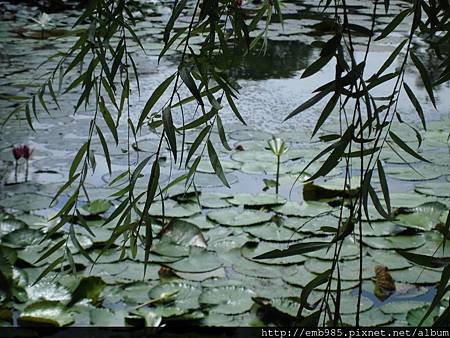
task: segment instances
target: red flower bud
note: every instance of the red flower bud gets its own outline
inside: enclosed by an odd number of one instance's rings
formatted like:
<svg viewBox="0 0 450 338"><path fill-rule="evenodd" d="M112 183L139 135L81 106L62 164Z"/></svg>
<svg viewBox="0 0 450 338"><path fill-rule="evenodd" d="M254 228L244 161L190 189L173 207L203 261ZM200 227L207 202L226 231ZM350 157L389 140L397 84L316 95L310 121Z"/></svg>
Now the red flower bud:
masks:
<svg viewBox="0 0 450 338"><path fill-rule="evenodd" d="M22 147L20 146L16 147L15 146L12 150L13 155L16 161L22 157L23 156L22 151Z"/></svg>
<svg viewBox="0 0 450 338"><path fill-rule="evenodd" d="M29 147L26 145L24 145L20 148L22 148L22 156L27 160L31 157L33 150Z"/></svg>

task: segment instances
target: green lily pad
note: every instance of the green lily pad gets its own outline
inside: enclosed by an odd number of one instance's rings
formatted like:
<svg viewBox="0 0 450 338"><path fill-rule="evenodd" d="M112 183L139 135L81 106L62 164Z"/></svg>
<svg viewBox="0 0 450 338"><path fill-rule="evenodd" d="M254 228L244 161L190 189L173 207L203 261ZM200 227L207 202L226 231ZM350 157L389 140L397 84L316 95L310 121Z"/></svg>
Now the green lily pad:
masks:
<svg viewBox="0 0 450 338"><path fill-rule="evenodd" d="M295 274L298 267L292 266L270 265L258 263L253 261L245 260L238 260L233 263L233 269L237 272L244 275L252 277L266 278L269 279L278 278L289 275Z"/></svg>
<svg viewBox="0 0 450 338"><path fill-rule="evenodd" d="M412 284L434 284L440 281L441 276L441 272L433 270L420 268L422 267L413 266L405 270L391 271L391 275L394 280L397 281Z"/></svg>
<svg viewBox="0 0 450 338"><path fill-rule="evenodd" d="M9 208L23 211L27 212L35 210L44 209L48 208L52 200L50 197L34 193L18 193L0 200L0 206L5 208Z"/></svg>
<svg viewBox="0 0 450 338"><path fill-rule="evenodd" d="M342 260L352 260L359 257L360 251L359 245L349 240L345 240L340 251L340 256L338 257ZM305 253L305 256L317 258L323 260L333 260L334 256L335 246L331 246L330 248L326 248L316 251Z"/></svg>
<svg viewBox="0 0 450 338"><path fill-rule="evenodd" d="M245 231L251 235L260 239L271 242L287 242L296 241L305 237L303 235L287 228L282 225L279 225L274 222L268 222L262 224L246 228Z"/></svg>
<svg viewBox="0 0 450 338"><path fill-rule="evenodd" d="M412 266L405 258L392 251L388 250L370 250L369 253L373 260L381 265L385 265L391 270L399 270L408 268Z"/></svg>
<svg viewBox="0 0 450 338"><path fill-rule="evenodd" d="M395 235L405 229L400 227L393 222L387 221L378 221L376 222L362 222L362 230L363 236L372 237L379 237L390 236ZM355 226L355 234L360 234L359 230L359 226Z"/></svg>
<svg viewBox="0 0 450 338"><path fill-rule="evenodd" d="M39 283L29 286L26 289L27 294L30 301L38 301L45 300L50 301L69 302L71 298L70 292L64 287L60 285L55 282L53 282L46 280L41 280Z"/></svg>
<svg viewBox="0 0 450 338"><path fill-rule="evenodd" d="M243 286L232 286L217 287L205 289L199 297L199 303L206 305L211 305L210 311L230 315L243 313L249 311L253 304L252 297L256 296L255 292Z"/></svg>
<svg viewBox="0 0 450 338"><path fill-rule="evenodd" d="M428 327L432 326L434 322L434 318L439 315L439 311L438 307L435 307L431 313L423 323L422 324L422 319L425 315L429 309L429 305L414 309L408 311L406 318L407 321L409 325L414 327L418 327L421 322L421 327Z"/></svg>
<svg viewBox="0 0 450 338"><path fill-rule="evenodd" d="M159 201L152 204L149 210L149 215L157 217L178 218L189 217L201 212L200 208L199 208L198 204L194 203L186 203L180 204L172 200L164 200L164 205Z"/></svg>
<svg viewBox="0 0 450 338"><path fill-rule="evenodd" d="M425 244L425 239L423 235L419 234L420 235L408 236L400 235L388 237L375 237L363 238L363 242L368 246L375 249L402 249L406 250L419 248L421 246Z"/></svg>
<svg viewBox="0 0 450 338"><path fill-rule="evenodd" d="M83 277L80 281L78 285L73 292L72 297L71 303L74 304L81 300L85 299L89 299L93 304L97 303L106 284L100 277L96 276L91 276L87 277Z"/></svg>
<svg viewBox="0 0 450 338"><path fill-rule="evenodd" d="M226 274L225 273L225 269L222 267L220 267L216 269L211 271L196 273L181 272L177 271L177 275L182 278L186 280L199 282L212 278L225 278Z"/></svg>
<svg viewBox="0 0 450 338"><path fill-rule="evenodd" d="M301 233L310 234L316 234L321 232L321 227L332 227L337 228L338 224L338 219L335 217L330 215L326 215L321 217L306 218L294 217L290 217L284 220L283 221L283 225L288 228Z"/></svg>
<svg viewBox="0 0 450 338"><path fill-rule="evenodd" d="M227 199L230 195L226 194L218 193L212 193L208 192L204 193L202 192L199 197L199 200L202 207L207 208L223 208L231 206Z"/></svg>
<svg viewBox="0 0 450 338"><path fill-rule="evenodd" d="M13 218L6 214L0 214L0 238L5 235L16 230L23 229L27 227L26 223L22 221Z"/></svg>
<svg viewBox="0 0 450 338"><path fill-rule="evenodd" d="M188 218L184 218L183 220L190 223L195 225L200 228L200 229L205 230L211 229L216 227L216 224L208 219L205 215L201 214L197 214Z"/></svg>
<svg viewBox="0 0 450 338"><path fill-rule="evenodd" d="M260 211L252 210L244 210L237 208L225 208L227 209L214 210L208 213L207 217L212 220L222 225L228 226L239 227L253 225L269 221L273 216L269 213Z"/></svg>
<svg viewBox="0 0 450 338"><path fill-rule="evenodd" d="M23 326L49 325L56 326L60 327L65 326L72 324L74 320L72 316L62 304L57 301L41 301L28 305L20 315L18 320L20 325Z"/></svg>
<svg viewBox="0 0 450 338"><path fill-rule="evenodd" d="M189 255L190 247L182 245L178 245L169 241L170 240L162 240L155 243L152 248L152 252L161 256L165 256L178 258L185 257Z"/></svg>
<svg viewBox="0 0 450 338"><path fill-rule="evenodd" d="M218 256L214 253L209 251L192 248L189 256L173 263L166 264L176 271L194 273L201 272L206 272L214 270L220 267L222 264Z"/></svg>
<svg viewBox="0 0 450 338"><path fill-rule="evenodd" d="M99 200L94 200L90 202L85 204L79 209L82 214L85 215L98 215L103 213L107 211L111 208L112 204L111 201L103 199L97 199Z"/></svg>
<svg viewBox="0 0 450 338"><path fill-rule="evenodd" d="M243 129L241 130L236 130L229 133L230 138L231 138L238 141L244 141L248 140L257 141L266 141L272 137L272 134L269 133L264 131L247 129Z"/></svg>
<svg viewBox="0 0 450 338"><path fill-rule="evenodd" d="M170 241L170 242L178 245L191 246L206 248L207 244L201 230L196 226L191 223L185 221L180 219L173 219L162 229L162 241Z"/></svg>
<svg viewBox="0 0 450 338"><path fill-rule="evenodd" d="M168 295L170 301L157 304L156 309L156 313L163 317L179 316L190 310L198 309L200 306L199 301L199 297L202 293L202 289L200 285L184 282L169 282L167 283L162 283L150 289L148 296L150 300L159 299L164 299Z"/></svg>
<svg viewBox="0 0 450 338"><path fill-rule="evenodd" d="M441 197L450 197L450 182L432 182L418 185L415 187L415 191L421 194L434 196Z"/></svg>
<svg viewBox="0 0 450 338"><path fill-rule="evenodd" d="M371 310L360 313L359 324L364 327L381 326L387 325L393 321L393 317L382 312L377 309L371 309ZM352 326L356 326L356 319L354 314L351 315L345 314L341 316L342 323Z"/></svg>
<svg viewBox="0 0 450 338"><path fill-rule="evenodd" d="M436 202L428 202L411 209L407 209L405 213L401 213L396 216L397 221L396 222L401 225L407 227L425 231L429 231L433 229L439 222L440 215L445 211L448 211L448 207L442 203Z"/></svg>
<svg viewBox="0 0 450 338"><path fill-rule="evenodd" d="M424 303L424 302L419 301L405 300L401 300L399 301L395 301L384 304L380 307L380 309L383 313L390 314L397 314L406 313L411 310L423 307Z"/></svg>
<svg viewBox="0 0 450 338"><path fill-rule="evenodd" d="M333 209L325 203L311 201L309 202L304 202L301 204L294 202L290 201L281 206L272 207L272 210L276 212L287 216L308 217L316 217L323 213L331 211Z"/></svg>
<svg viewBox="0 0 450 338"><path fill-rule="evenodd" d="M438 178L445 174L437 170L437 166L433 165L427 165L423 165L419 166L416 165L412 168L406 165L401 166L389 167L385 170L387 176L400 180L407 181L415 181L432 180Z"/></svg>
<svg viewBox="0 0 450 338"><path fill-rule="evenodd" d="M239 194L235 194L232 198L228 199L228 202L234 205L245 206L260 206L275 205L284 204L287 200L278 195L269 193L261 193L255 194L241 193Z"/></svg>
<svg viewBox="0 0 450 338"><path fill-rule="evenodd" d="M38 230L22 228L22 229L15 230L9 233L1 238L2 243L8 246L16 248L22 248L31 245L39 243L42 239L44 235L41 231Z"/></svg>
<svg viewBox="0 0 450 338"><path fill-rule="evenodd" d="M123 311L113 311L109 309L99 308L93 308L89 310L90 320L90 325L100 327L121 327L125 325L124 317L127 314Z"/></svg>
<svg viewBox="0 0 450 338"><path fill-rule="evenodd" d="M355 266L359 266L359 260L355 260L351 261L346 261L339 265L340 275L341 280L354 281L359 280L359 268L356 269ZM332 267L332 261L326 261L314 258L311 258L305 262L305 266L306 270L315 274L320 274ZM375 275L374 270L375 266L379 264L374 261L374 260L367 256L365 256L363 260L362 279L369 279ZM334 279L337 279L337 271L333 276Z"/></svg>

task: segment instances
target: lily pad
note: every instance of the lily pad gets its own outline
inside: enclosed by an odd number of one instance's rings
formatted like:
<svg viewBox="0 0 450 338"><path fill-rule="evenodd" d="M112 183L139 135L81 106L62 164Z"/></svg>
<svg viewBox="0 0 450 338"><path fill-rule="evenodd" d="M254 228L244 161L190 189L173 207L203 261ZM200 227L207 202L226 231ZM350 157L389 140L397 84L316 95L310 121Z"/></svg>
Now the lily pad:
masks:
<svg viewBox="0 0 450 338"><path fill-rule="evenodd" d="M363 242L368 246L375 249L399 249L406 250L418 248L425 244L425 239L423 235L406 236L404 235L396 235L398 236L384 237L375 237L363 238Z"/></svg>
<svg viewBox="0 0 450 338"><path fill-rule="evenodd" d="M316 235L321 232L321 227L332 227L337 228L338 223L338 219L330 215L324 215L326 216L310 218L290 217L283 221L283 225L288 228L298 232L308 234L312 234Z"/></svg>
<svg viewBox="0 0 450 338"><path fill-rule="evenodd" d="M191 223L186 222L180 219L172 219L163 229L160 235L162 236L162 241L169 241L178 245L191 246L206 248L207 244L201 230L196 226Z"/></svg>
<svg viewBox="0 0 450 338"><path fill-rule="evenodd" d="M228 202L234 205L245 206L256 206L254 207L260 206L275 205L284 204L287 200L283 198L276 194L264 193L253 194L243 193L235 194L232 198L228 199Z"/></svg>
<svg viewBox="0 0 450 338"><path fill-rule="evenodd" d="M253 304L252 297L256 296L255 292L243 286L225 286L205 289L200 296L199 301L202 304L207 305L211 305L210 311L230 315L243 313L249 311Z"/></svg>
<svg viewBox="0 0 450 338"><path fill-rule="evenodd" d="M371 309L371 310L360 313L359 324L364 327L377 326L383 326L388 324L393 321L393 317L384 313L377 309ZM342 323L352 326L356 326L356 320L354 314L350 315L345 314L341 316Z"/></svg>
<svg viewBox="0 0 450 338"><path fill-rule="evenodd" d="M5 208L9 208L28 212L30 211L48 208L52 200L50 197L34 193L18 193L0 200L0 206Z"/></svg>
<svg viewBox="0 0 450 338"><path fill-rule="evenodd" d="M412 266L405 258L392 251L388 250L370 250L369 253L374 260L381 265L385 265L390 271L395 270L399 270L408 268Z"/></svg>
<svg viewBox="0 0 450 338"><path fill-rule="evenodd" d="M433 229L439 222L440 215L445 211L448 211L448 207L442 203L436 202L428 202L414 208L407 209L404 213L401 213L396 216L397 223L403 226L416 229L425 231L429 231Z"/></svg>
<svg viewBox="0 0 450 338"><path fill-rule="evenodd" d="M159 201L152 204L149 211L149 215L157 217L178 218L189 217L201 212L200 208L199 208L198 204L194 203L186 203L180 204L172 200L165 200L164 204Z"/></svg>
<svg viewBox="0 0 450 338"><path fill-rule="evenodd" d="M80 212L84 215L98 215L103 213L107 211L111 208L112 204L111 201L103 199L97 199L99 200L94 200L90 202L85 204L80 208Z"/></svg>
<svg viewBox="0 0 450 338"><path fill-rule="evenodd" d="M162 283L154 287L149 291L148 296L150 300L161 299L167 297L171 300L157 305L156 312L163 317L168 317L181 315L189 310L198 309L200 306L199 301L199 297L202 292L202 286L186 282L170 282L166 283Z"/></svg>
<svg viewBox="0 0 450 338"><path fill-rule="evenodd" d="M415 191L421 194L434 196L441 197L450 197L450 182L432 182L418 185L415 187Z"/></svg>
<svg viewBox="0 0 450 338"><path fill-rule="evenodd" d="M407 181L415 181L432 180L438 178L445 174L438 171L435 165L422 165L420 166L414 165L412 169L410 166L404 165L402 166L388 167L385 171L387 176L400 180Z"/></svg>
<svg viewBox="0 0 450 338"><path fill-rule="evenodd" d="M197 250L192 250L196 248L192 248L189 256L173 263L166 264L176 271L193 273L202 272L206 272L214 270L220 267L222 264L219 258L215 253L208 251L199 249Z"/></svg>
<svg viewBox="0 0 450 338"><path fill-rule="evenodd" d="M441 276L441 272L428 269L421 268L421 267L414 266L405 270L391 271L391 275L394 280L397 281L412 284L434 284L440 281Z"/></svg>
<svg viewBox="0 0 450 338"><path fill-rule="evenodd" d="M27 306L24 310L19 317L19 324L23 326L49 325L61 327L62 326L66 326L71 324L75 321L72 316L64 306L60 302L56 301L41 301L39 302L33 303Z"/></svg>
<svg viewBox="0 0 450 338"><path fill-rule="evenodd" d="M399 301L394 301L384 304L380 307L380 309L383 313L390 314L397 314L406 313L411 310L423 307L424 303L424 302L419 301L405 300L401 300Z"/></svg>
<svg viewBox="0 0 450 338"><path fill-rule="evenodd" d="M233 269L237 272L246 276L264 278L271 279L294 274L297 272L297 268L294 266L284 266L261 264L253 261L245 260L247 261L238 260L233 263Z"/></svg>
<svg viewBox="0 0 450 338"><path fill-rule="evenodd" d="M273 216L269 213L260 211L252 210L244 210L237 208L225 208L227 209L216 210L209 212L207 216L210 219L220 224L227 226L240 227L253 225L269 221Z"/></svg>
<svg viewBox="0 0 450 338"><path fill-rule="evenodd" d="M27 226L24 222L5 215L0 214L0 238L5 235L16 230L23 229L27 227Z"/></svg>
<svg viewBox="0 0 450 338"><path fill-rule="evenodd" d="M325 203L316 202L312 201L308 202L304 202L301 204L294 202L290 201L281 206L272 207L272 210L276 212L287 216L308 217L316 217L324 213L329 212L333 209Z"/></svg>
<svg viewBox="0 0 450 338"><path fill-rule="evenodd" d="M422 319L425 315L429 309L429 305L423 307L415 309L409 310L406 317L407 321L409 325L414 327L418 327L420 323L424 327L428 327L432 326L434 322L434 318L439 315L439 311L438 307L435 307L431 313L423 323L422 324Z"/></svg>
<svg viewBox="0 0 450 338"><path fill-rule="evenodd" d="M11 247L18 248L22 248L31 245L39 243L42 239L44 235L41 231L32 229L23 228L23 229L14 230L1 238L1 242L6 245Z"/></svg>
<svg viewBox="0 0 450 338"><path fill-rule="evenodd" d="M273 242L287 242L296 241L305 237L303 235L287 228L282 225L279 225L274 222L268 222L262 224L246 228L244 231L255 237L266 241Z"/></svg>
<svg viewBox="0 0 450 338"><path fill-rule="evenodd" d="M55 282L53 282L46 280L41 280L39 283L29 286L26 289L29 301L38 301L45 300L50 301L69 302L71 298L70 292L64 287L60 285Z"/></svg>

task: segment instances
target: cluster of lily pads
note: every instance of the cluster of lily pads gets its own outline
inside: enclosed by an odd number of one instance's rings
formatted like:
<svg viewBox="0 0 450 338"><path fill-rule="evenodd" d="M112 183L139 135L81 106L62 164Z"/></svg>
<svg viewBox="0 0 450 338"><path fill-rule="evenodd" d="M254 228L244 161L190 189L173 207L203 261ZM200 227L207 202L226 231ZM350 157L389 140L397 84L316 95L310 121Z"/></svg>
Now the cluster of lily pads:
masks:
<svg viewBox="0 0 450 338"><path fill-rule="evenodd" d="M217 185L206 178L198 190L188 189L182 184L170 188L164 201L155 201L148 212L159 223L153 228L155 239L144 275L144 250L141 246L135 254L118 239L108 245L115 223L103 224L119 201L101 198L80 204L79 212L83 217L84 228L76 218L49 238L44 235L56 224L43 216L51 200L51 193L11 192L0 201L3 211L0 217L0 250L2 285L1 295L2 325L34 325L38 324L65 325L139 325L156 326L176 321L190 321L199 325L217 326L285 324L294 321L299 308L302 289L316 276L331 267L334 250L325 248L315 252L276 258L260 259L255 257L273 250L285 250L296 243L317 242L329 243L333 237L329 227L337 227L340 211L335 202L343 198L343 179L338 169L336 176L326 180L306 184L303 188L303 200L290 200L287 195L275 194L273 190L255 193L218 191ZM416 175L407 176L409 165L386 165L386 171L392 183L413 181L413 191L391 192L391 203L396 215L394 220L385 221L373 207L369 207L370 223L364 218L362 244L358 231L344 241L340 257L340 274L342 295L340 310L343 324L354 325L359 273L359 245L363 245L363 295L361 305L361 325L417 325L429 305L433 286L441 279L440 269L426 269L413 265L395 251L402 250L439 257L449 257L449 240L443 248L439 230L446 221L449 209L450 190L444 176L448 166L442 164L428 167L434 173L428 177L428 171L421 171L422 165L414 165L425 177L418 183ZM261 132L239 130L229 134L236 143L229 159L222 158L227 177L235 175L237 181L231 187L239 187L241 175L272 178L274 174L274 156L267 148L267 135ZM281 159L281 186L290 187L298 173L297 168L311 155L284 132L283 136L291 146ZM376 265L386 265L396 284L396 293L381 301L373 295L377 284L373 281ZM76 235L78 246L69 240L45 258L41 256L51 245ZM323 296L325 284L312 291L309 301L313 302ZM72 252L73 262L60 259L68 248ZM198 167L206 175L214 178L208 165ZM331 289L336 290L338 277L334 274ZM41 280L39 276L47 269L53 271ZM78 270L76 274L68 273L73 266ZM434 316L430 316L425 324L431 324ZM352 188L358 188L356 179ZM390 169L402 167L403 171Z"/></svg>

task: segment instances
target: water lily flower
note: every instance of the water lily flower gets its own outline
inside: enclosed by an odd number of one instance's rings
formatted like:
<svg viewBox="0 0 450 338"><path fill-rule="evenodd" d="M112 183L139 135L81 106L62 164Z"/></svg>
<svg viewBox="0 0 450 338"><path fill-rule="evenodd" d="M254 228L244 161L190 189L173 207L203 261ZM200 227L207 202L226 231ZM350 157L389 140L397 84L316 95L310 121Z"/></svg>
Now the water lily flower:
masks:
<svg viewBox="0 0 450 338"><path fill-rule="evenodd" d="M276 184L276 194L278 194L279 185L280 165L281 161L280 160L282 155L287 152L288 148L286 144L282 139L278 138L272 138L272 139L268 141L268 145L273 154L276 156L277 160Z"/></svg>
<svg viewBox="0 0 450 338"><path fill-rule="evenodd" d="M46 27L50 24L51 18L47 13L43 12L37 19L33 18L31 18L32 20L38 24L41 28L41 29L45 29L45 27Z"/></svg>
<svg viewBox="0 0 450 338"><path fill-rule="evenodd" d="M22 147L20 146L18 147L14 147L12 150L13 155L16 161L18 161L22 156Z"/></svg>
<svg viewBox="0 0 450 338"><path fill-rule="evenodd" d="M22 155L27 161L31 156L33 151L29 146L25 145L24 144L21 148Z"/></svg>
<svg viewBox="0 0 450 338"><path fill-rule="evenodd" d="M26 183L28 181L29 165L29 160L33 152L33 151L29 146L25 145L20 145L22 146L17 146L12 149L12 151L15 161L15 181L17 184L18 180L18 169L19 159L23 157L26 161L26 166L25 179Z"/></svg>

